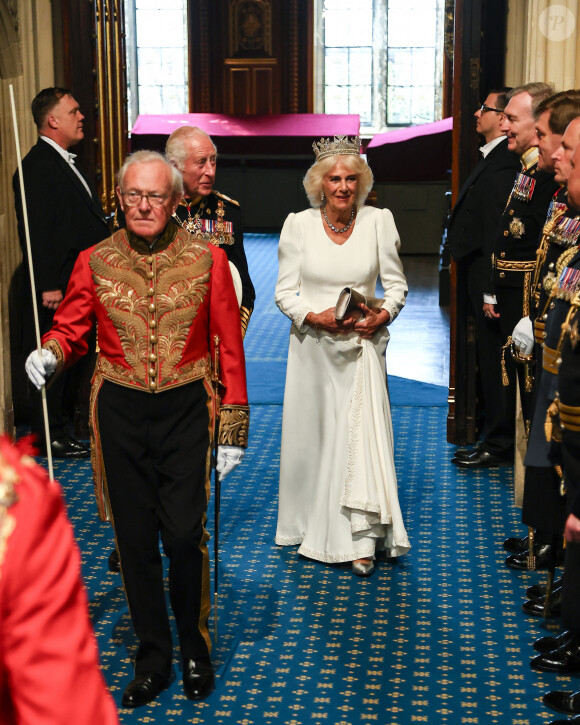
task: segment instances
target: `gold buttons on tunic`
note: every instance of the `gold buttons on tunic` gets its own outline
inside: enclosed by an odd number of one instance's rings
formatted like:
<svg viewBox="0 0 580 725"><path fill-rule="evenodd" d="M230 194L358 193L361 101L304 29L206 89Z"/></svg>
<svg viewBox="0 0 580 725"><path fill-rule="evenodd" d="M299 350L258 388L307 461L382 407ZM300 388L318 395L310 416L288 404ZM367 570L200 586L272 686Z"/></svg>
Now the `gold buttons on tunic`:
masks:
<svg viewBox="0 0 580 725"><path fill-rule="evenodd" d="M152 344L156 344L157 340L157 338L155 334L153 334L150 336L150 340Z"/></svg>
<svg viewBox="0 0 580 725"><path fill-rule="evenodd" d="M155 328L156 326L156 321L157 320L153 319L149 321L149 325L151 328Z"/></svg>
<svg viewBox="0 0 580 725"><path fill-rule="evenodd" d="M500 272L499 275L500 278L505 278L505 274L504 272Z"/></svg>
<svg viewBox="0 0 580 725"><path fill-rule="evenodd" d="M149 357L149 360L153 363L155 363L157 359L157 356L153 353L151 353Z"/></svg>
<svg viewBox="0 0 580 725"><path fill-rule="evenodd" d="M153 256L151 255L149 255L146 260L148 264L152 264L154 260Z"/></svg>
<svg viewBox="0 0 580 725"><path fill-rule="evenodd" d="M501 252L501 255L499 255L503 258L505 258L505 252Z"/></svg>
<svg viewBox="0 0 580 725"><path fill-rule="evenodd" d="M507 237L509 233L508 230L504 230L504 236Z"/></svg>
<svg viewBox="0 0 580 725"><path fill-rule="evenodd" d="M154 303L150 303L148 308L150 312L154 312L156 308L155 304Z"/></svg>
<svg viewBox="0 0 580 725"><path fill-rule="evenodd" d="M509 214L512 215L514 214L514 210L512 209L510 209Z"/></svg>
<svg viewBox="0 0 580 725"><path fill-rule="evenodd" d="M155 376L155 368L150 368L149 373L151 377Z"/></svg>
<svg viewBox="0 0 580 725"><path fill-rule="evenodd" d="M153 296L154 294L154 290L153 288L149 288L147 291L148 296Z"/></svg>
<svg viewBox="0 0 580 725"><path fill-rule="evenodd" d="M151 390L155 390L157 386L156 382L152 380L149 385L149 386Z"/></svg>
<svg viewBox="0 0 580 725"><path fill-rule="evenodd" d="M153 279L154 275L153 270L152 272L151 270L147 272L147 278L149 279Z"/></svg>

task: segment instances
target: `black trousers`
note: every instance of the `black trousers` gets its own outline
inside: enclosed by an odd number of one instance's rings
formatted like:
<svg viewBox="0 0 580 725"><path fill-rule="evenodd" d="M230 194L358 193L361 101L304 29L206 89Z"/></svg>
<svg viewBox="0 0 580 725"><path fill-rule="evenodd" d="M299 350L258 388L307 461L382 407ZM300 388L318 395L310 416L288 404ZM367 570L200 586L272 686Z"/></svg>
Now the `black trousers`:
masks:
<svg viewBox="0 0 580 725"><path fill-rule="evenodd" d="M491 270L490 260L479 250L458 261L458 276L465 281L475 323L477 357L485 417L482 435L482 444L484 449L497 456L508 456L513 453L515 429L515 401L512 390L502 385L501 362L501 348L505 341L502 336L499 321L486 318L483 313L483 294L488 291ZM515 373L511 357L508 363L510 372Z"/></svg>
<svg viewBox="0 0 580 725"><path fill-rule="evenodd" d="M176 622L182 659L208 657L211 648L207 622L209 615L209 563L205 525L209 488L209 425L208 396L202 380L157 394L138 391L105 381L98 395L98 422L109 497L125 589L131 617L139 645L135 663L135 674L151 671L164 675L169 675L172 659L172 643L164 590L163 568L159 545L160 535L169 563L169 595Z"/></svg>
<svg viewBox="0 0 580 725"><path fill-rule="evenodd" d="M580 636L580 544L572 542L566 542L563 584L562 618L565 628L571 631ZM580 488L580 433L563 429L561 449L564 478L567 488L567 496L569 507L577 495Z"/></svg>
<svg viewBox="0 0 580 725"><path fill-rule="evenodd" d="M566 499L560 493L560 479L553 467L526 466L522 512L522 519L523 523L536 529L536 542L545 544L561 543L566 516Z"/></svg>

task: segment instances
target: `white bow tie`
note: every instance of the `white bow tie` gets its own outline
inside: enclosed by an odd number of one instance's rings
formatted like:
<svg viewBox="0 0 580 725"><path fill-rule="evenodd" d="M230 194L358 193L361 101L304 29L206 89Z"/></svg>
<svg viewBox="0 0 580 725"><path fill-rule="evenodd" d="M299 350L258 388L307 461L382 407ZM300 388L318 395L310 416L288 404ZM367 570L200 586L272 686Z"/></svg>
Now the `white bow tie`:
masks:
<svg viewBox="0 0 580 725"><path fill-rule="evenodd" d="M68 156L68 159L67 159L69 163L73 164L75 163L74 160L76 158L76 154L74 154L67 152Z"/></svg>

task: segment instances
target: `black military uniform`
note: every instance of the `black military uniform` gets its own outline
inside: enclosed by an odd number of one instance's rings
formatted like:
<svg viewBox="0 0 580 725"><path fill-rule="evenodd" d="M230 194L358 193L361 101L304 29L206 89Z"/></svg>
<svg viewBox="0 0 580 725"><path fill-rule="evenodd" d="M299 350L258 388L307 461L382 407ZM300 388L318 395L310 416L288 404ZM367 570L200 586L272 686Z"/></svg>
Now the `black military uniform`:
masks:
<svg viewBox="0 0 580 725"><path fill-rule="evenodd" d="M207 241L223 248L229 260L236 268L241 278L242 296L240 311L243 337L245 334L254 305L255 291L249 273L243 242L242 213L238 202L213 189L206 197L200 196L193 200L183 199L173 216L173 220L189 232L202 237Z"/></svg>
<svg viewBox="0 0 580 725"><path fill-rule="evenodd" d="M569 266L577 272L577 278L573 284L574 290L571 305L574 310L562 348L561 361L558 378L559 400L559 418L562 429L561 451L564 483L567 497L567 511L580 519L580 347L579 343L580 313L580 253ZM562 616L564 627L573 634L576 642L576 656L580 655L580 544L568 541L566 545L562 609Z"/></svg>
<svg viewBox="0 0 580 725"><path fill-rule="evenodd" d="M521 318L531 315L531 285L536 263L536 254L550 201L558 187L552 175L538 168L538 147L532 147L521 156L522 171L517 175L498 228L492 256L493 284L502 335L506 341ZM531 400L526 400L523 369L518 369L521 380L522 405L526 420L531 417ZM506 355L507 377L503 384L508 383L512 391L510 407L515 412L515 375L510 374L509 355Z"/></svg>
<svg viewBox="0 0 580 725"><path fill-rule="evenodd" d="M551 426L553 438L561 438L561 442L552 446L552 458L562 463L562 494L566 495L567 512L580 518L580 344L580 255L579 250L572 248L560 260L560 267L554 306L548 317L544 350L544 369L557 376L557 394L545 427L549 436ZM555 650L535 657L531 663L533 668L543 671L570 673L580 671L580 547L579 543L567 542L565 552L565 562L562 598L562 621L570 636L562 646ZM558 314L558 307L563 311Z"/></svg>
<svg viewBox="0 0 580 725"><path fill-rule="evenodd" d="M567 196L565 190L560 190L554 197L547 218L537 256L537 267L534 275L533 298L538 301L537 314L534 322L535 348L535 404L528 447L525 460L526 467L522 519L524 523L536 529L537 540L541 543L559 543L566 515L565 502L560 489L560 477L550 458L549 442L546 437L545 426L547 411L556 394L557 385L556 350L559 345L561 327L569 310L567 294L561 291L558 277L576 251L580 238L580 215L566 204Z"/></svg>

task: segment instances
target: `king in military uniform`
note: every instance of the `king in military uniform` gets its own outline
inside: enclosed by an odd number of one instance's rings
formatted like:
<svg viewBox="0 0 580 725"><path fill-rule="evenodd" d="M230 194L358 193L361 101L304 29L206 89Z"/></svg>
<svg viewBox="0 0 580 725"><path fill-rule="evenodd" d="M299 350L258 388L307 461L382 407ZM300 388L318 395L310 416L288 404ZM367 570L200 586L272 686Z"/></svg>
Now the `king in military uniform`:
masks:
<svg viewBox="0 0 580 725"><path fill-rule="evenodd" d="M249 273L243 242L242 213L238 202L213 189L216 171L217 150L210 137L198 127L184 126L173 132L167 141L166 154L168 158L182 174L184 186L184 195L173 216L173 220L182 227L196 236L200 236L210 243L223 248L229 261L239 301L242 332L244 337L254 305L255 293Z"/></svg>

